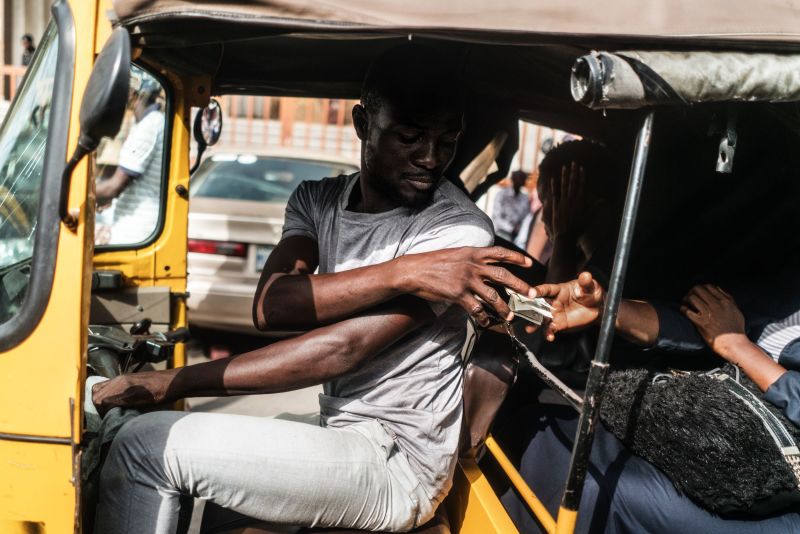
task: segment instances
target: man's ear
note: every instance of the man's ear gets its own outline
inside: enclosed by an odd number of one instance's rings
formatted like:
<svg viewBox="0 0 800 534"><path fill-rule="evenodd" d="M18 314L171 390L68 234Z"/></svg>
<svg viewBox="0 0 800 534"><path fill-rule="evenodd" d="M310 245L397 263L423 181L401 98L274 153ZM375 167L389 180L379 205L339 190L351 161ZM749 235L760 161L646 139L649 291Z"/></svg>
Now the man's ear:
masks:
<svg viewBox="0 0 800 534"><path fill-rule="evenodd" d="M352 114L353 124L358 138L362 141L365 141L367 137L368 125L369 120L367 112L363 105L357 104L353 106Z"/></svg>

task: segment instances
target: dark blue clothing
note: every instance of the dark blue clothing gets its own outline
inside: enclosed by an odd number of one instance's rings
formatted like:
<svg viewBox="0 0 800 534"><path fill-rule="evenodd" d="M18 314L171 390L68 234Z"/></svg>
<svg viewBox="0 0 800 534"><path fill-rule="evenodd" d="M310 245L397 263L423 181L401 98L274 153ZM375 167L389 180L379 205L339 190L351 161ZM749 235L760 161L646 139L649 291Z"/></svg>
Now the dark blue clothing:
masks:
<svg viewBox="0 0 800 534"><path fill-rule="evenodd" d="M788 344L780 354L778 363L789 370L767 389L763 398L782 410L785 416L796 425L800 427L800 371L800 344L800 338ZM693 324L673 305L653 302L659 321L659 335L653 348L667 351L684 352L704 350L706 346ZM768 317L755 311L742 309L747 321L747 334L750 339L756 339L768 323L784 317ZM786 313L786 309L779 312Z"/></svg>
<svg viewBox="0 0 800 534"><path fill-rule="evenodd" d="M772 404L781 409L785 416L796 425L800 427L800 372L794 371L787 371L770 386L763 396L764 400Z"/></svg>
<svg viewBox="0 0 800 534"><path fill-rule="evenodd" d="M796 339L788 344L781 352L778 363L788 370L770 386L764 395L764 399L781 409L785 416L796 425L800 427L800 371L800 339Z"/></svg>
<svg viewBox="0 0 800 534"><path fill-rule="evenodd" d="M795 261L791 261L780 271L763 277L757 282L737 288L731 288L730 292L746 320L746 333L751 340L757 340L768 324L778 322L800 309L800 276L796 276ZM659 334L657 343L653 348L667 351L688 352L706 350L706 346L693 324L679 310L679 304L650 300L651 304L655 307L659 320ZM798 358L796 369L800 369L800 358Z"/></svg>
<svg viewBox="0 0 800 534"><path fill-rule="evenodd" d="M699 507L688 498L678 493L670 479L651 464L628 451L620 441L598 424L590 460L590 464L578 515L577 533L673 533L738 534L800 532L800 513L791 513L751 521L745 520L722 519ZM519 471L553 516L557 514L569 463L577 422L577 414L569 407L540 405L524 416L524 420L532 422L525 437L526 447ZM513 490L509 490L500 498L519 530L524 533L542 532L524 503Z"/></svg>

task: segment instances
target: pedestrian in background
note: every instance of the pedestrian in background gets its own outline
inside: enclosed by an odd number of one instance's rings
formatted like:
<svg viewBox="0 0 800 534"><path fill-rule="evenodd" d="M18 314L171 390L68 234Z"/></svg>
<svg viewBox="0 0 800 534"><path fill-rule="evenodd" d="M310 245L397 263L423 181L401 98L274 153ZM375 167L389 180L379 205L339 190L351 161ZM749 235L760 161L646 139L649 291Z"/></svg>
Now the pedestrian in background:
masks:
<svg viewBox="0 0 800 534"><path fill-rule="evenodd" d="M514 241L520 230L522 222L530 212L530 202L527 192L523 188L528 177L527 173L518 169L511 174L512 187L502 188L495 196L492 212L492 218L497 235L509 241Z"/></svg>
<svg viewBox="0 0 800 534"><path fill-rule="evenodd" d="M21 62L23 66L28 66L31 62L34 53L36 49L33 38L32 34L26 34L21 37L21 43L23 48L23 52L21 58Z"/></svg>
<svg viewBox="0 0 800 534"><path fill-rule="evenodd" d="M514 240L514 244L519 248L526 251L531 238L531 232L535 225L535 221L539 218L539 213L542 207L536 187L535 187L528 192L529 200L529 208L528 212L521 222L519 231L518 231Z"/></svg>

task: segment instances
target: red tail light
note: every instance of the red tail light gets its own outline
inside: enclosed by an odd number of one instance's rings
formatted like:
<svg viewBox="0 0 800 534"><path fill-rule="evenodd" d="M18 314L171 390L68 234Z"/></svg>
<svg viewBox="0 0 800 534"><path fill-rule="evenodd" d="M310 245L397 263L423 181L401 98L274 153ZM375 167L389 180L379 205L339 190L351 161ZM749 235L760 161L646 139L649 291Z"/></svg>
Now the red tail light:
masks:
<svg viewBox="0 0 800 534"><path fill-rule="evenodd" d="M247 252L247 245L242 243L227 242L208 240L188 239L188 251L197 253L214 254L237 257L245 257Z"/></svg>

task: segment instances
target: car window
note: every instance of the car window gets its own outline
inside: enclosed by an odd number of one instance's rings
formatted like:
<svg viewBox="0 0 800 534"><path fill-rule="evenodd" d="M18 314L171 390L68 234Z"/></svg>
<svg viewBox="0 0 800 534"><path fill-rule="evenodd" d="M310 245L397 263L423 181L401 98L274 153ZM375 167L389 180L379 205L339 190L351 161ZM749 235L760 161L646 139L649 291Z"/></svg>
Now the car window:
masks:
<svg viewBox="0 0 800 534"><path fill-rule="evenodd" d="M42 180L58 49L58 38L55 27L51 26L45 35L34 60L0 130L0 323L6 322L18 313L28 289L30 278L30 264L35 248L35 231L37 224Z"/></svg>
<svg viewBox="0 0 800 534"><path fill-rule="evenodd" d="M247 155L216 155L202 163L193 179L191 196L239 200L285 202L302 181L347 174L357 171L356 167L328 162L288 158L281 158Z"/></svg>
<svg viewBox="0 0 800 534"><path fill-rule="evenodd" d="M95 227L95 245L113 245L119 248L140 246L152 240L157 231L162 207L165 133L167 121L165 112L166 92L159 80L137 66L131 65L131 86L127 109L122 127L115 139L106 139L99 147L95 158L96 169L95 174L97 197L97 207Z"/></svg>

